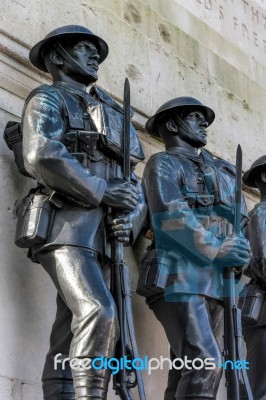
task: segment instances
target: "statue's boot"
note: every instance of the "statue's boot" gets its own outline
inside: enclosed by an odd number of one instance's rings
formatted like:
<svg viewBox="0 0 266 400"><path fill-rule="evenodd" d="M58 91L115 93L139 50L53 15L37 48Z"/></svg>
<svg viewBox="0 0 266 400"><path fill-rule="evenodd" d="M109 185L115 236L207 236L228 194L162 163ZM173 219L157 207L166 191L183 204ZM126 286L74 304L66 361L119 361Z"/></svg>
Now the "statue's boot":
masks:
<svg viewBox="0 0 266 400"><path fill-rule="evenodd" d="M109 370L96 370L94 369L84 370L85 369L77 371L78 370L72 370L73 381L75 390L75 400L106 400L107 398L108 385L110 380L110 376L111 374Z"/></svg>
<svg viewBox="0 0 266 400"><path fill-rule="evenodd" d="M72 380L71 378L71 383L67 384L64 380L62 381L58 380L54 380L54 382L45 385L43 388L44 395L43 400L75 400L75 394Z"/></svg>

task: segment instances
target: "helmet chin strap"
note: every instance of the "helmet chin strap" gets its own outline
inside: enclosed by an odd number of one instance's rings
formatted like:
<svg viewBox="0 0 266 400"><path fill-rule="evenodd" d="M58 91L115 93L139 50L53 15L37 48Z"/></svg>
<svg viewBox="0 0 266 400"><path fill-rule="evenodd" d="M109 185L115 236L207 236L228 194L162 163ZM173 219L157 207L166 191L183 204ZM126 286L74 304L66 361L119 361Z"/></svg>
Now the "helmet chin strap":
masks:
<svg viewBox="0 0 266 400"><path fill-rule="evenodd" d="M188 135L190 138L205 146L206 143L205 143L200 140L199 139L186 123L176 114L176 118L179 124L184 130Z"/></svg>
<svg viewBox="0 0 266 400"><path fill-rule="evenodd" d="M77 72L88 75L88 72L73 59L70 55L63 47L60 43L58 43L54 45L55 48L64 60L65 60L76 69Z"/></svg>

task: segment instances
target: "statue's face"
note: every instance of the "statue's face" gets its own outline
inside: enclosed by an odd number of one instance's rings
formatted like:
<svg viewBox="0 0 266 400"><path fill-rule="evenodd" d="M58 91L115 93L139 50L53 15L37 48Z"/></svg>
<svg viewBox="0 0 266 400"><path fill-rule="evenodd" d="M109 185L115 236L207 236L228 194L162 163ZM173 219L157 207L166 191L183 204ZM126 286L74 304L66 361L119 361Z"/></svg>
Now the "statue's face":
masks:
<svg viewBox="0 0 266 400"><path fill-rule="evenodd" d="M68 71L72 69L71 73L73 76L76 72L76 76L81 80L83 79L85 84L87 79L89 79L92 81L96 81L98 78L97 70L98 72L98 64L99 56L98 51L94 44L93 44L87 40L80 40L70 46L66 46L66 49L70 55L81 68L82 69L77 72L73 66L68 66Z"/></svg>
<svg viewBox="0 0 266 400"><path fill-rule="evenodd" d="M200 145L194 147L202 147L206 145L207 143L207 134L206 129L208 125L208 123L205 118L204 114L200 111L195 110L195 111L190 112L188 115L183 118L183 122L187 125L190 131L193 132L193 137L194 145ZM191 137L188 136L188 140L191 141Z"/></svg>

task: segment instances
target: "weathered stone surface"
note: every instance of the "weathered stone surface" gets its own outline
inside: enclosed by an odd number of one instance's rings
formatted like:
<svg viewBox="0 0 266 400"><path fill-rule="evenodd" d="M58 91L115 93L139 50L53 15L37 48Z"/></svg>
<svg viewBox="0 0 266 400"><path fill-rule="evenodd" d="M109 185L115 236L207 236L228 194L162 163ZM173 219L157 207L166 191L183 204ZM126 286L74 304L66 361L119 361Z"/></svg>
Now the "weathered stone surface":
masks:
<svg viewBox="0 0 266 400"><path fill-rule="evenodd" d="M5 377L0 377L0 400L14 400L13 393L13 381Z"/></svg>
<svg viewBox="0 0 266 400"><path fill-rule="evenodd" d="M0 376L0 400L35 400L39 398L41 391L41 385L30 383L23 382L16 379L5 378Z"/></svg>

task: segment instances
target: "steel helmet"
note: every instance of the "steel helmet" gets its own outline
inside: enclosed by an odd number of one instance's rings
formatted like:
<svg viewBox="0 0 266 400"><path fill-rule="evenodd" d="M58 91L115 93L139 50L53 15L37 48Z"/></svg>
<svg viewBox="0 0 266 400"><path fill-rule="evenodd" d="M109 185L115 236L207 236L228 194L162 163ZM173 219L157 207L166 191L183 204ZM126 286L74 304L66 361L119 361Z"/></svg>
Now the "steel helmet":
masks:
<svg viewBox="0 0 266 400"><path fill-rule="evenodd" d="M97 36L91 31L87 28L79 25L65 25L67 26L60 27L52 31L46 35L44 39L38 42L31 50L29 54L29 58L32 64L37 68L45 72L48 72L43 59L43 51L46 46L55 44L63 40L70 38L76 37L82 39L86 39L93 43L96 47L98 51L99 55L99 63L104 61L108 54L108 45L104 40Z"/></svg>
<svg viewBox="0 0 266 400"><path fill-rule="evenodd" d="M183 111L195 108L203 112L208 123L209 126L215 120L215 114L213 110L209 107L205 106L198 100L192 97L188 97L182 96L184 97L178 97L166 102L156 111L155 115L150 118L145 125L146 131L156 136L160 136L159 135L156 124L159 118L166 114L170 113L170 111L175 110L178 114Z"/></svg>
<svg viewBox="0 0 266 400"><path fill-rule="evenodd" d="M257 187L255 181L256 176L263 168L263 166L266 170L266 155L264 155L256 160L251 166L249 170L245 172L243 176L243 183L250 187Z"/></svg>

